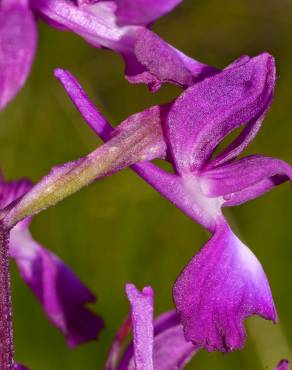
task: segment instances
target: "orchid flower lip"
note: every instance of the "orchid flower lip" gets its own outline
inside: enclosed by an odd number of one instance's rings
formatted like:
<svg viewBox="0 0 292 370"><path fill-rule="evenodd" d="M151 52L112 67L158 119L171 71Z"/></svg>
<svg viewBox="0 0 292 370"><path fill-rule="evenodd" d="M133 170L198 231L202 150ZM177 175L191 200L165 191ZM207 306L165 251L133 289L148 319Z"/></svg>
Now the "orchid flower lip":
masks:
<svg viewBox="0 0 292 370"><path fill-rule="evenodd" d="M186 338L195 344L204 347L209 351L219 350L223 352L227 352L242 348L244 344L246 335L243 323L244 319L252 315L257 314L265 319L275 321L277 320L277 315L268 281L261 265L255 256L235 235L231 230L226 221L217 225L217 231L200 251L189 263L180 275L175 283L173 293L176 306L183 324Z"/></svg>

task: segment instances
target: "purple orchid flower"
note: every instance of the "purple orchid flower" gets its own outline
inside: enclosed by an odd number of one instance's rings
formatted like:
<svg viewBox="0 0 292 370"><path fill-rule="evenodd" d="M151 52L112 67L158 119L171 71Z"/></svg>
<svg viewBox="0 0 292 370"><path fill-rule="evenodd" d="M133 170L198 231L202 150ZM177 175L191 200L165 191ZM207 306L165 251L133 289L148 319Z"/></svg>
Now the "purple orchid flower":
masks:
<svg viewBox="0 0 292 370"><path fill-rule="evenodd" d="M34 59L37 41L37 34L36 23L33 11L46 22L53 27L63 30L69 30L79 35L95 47L103 47L111 49L121 54L126 61L126 75L129 81L135 83L147 83L154 92L164 82L172 82L184 86L189 86L197 80L217 71L213 68L209 67L186 56L169 45L152 32L147 29L148 25L171 10L181 2L181 0L116 0L112 1L80 0L2 0L0 7L0 110L4 108L15 96L27 79Z"/></svg>
<svg viewBox="0 0 292 370"><path fill-rule="evenodd" d="M85 287L69 268L55 255L33 240L29 231L29 226L31 218L23 220L19 223L11 230L10 237L9 254L16 262L22 278L42 305L46 315L53 325L62 331L70 348L88 341L96 339L99 332L103 327L102 319L85 306L95 302L95 296L89 289ZM25 179L6 183L2 177L0 179L0 208L4 207L25 194L32 186L31 182Z"/></svg>
<svg viewBox="0 0 292 370"><path fill-rule="evenodd" d="M186 341L183 334L183 328L179 321L179 317L174 310L162 314L153 321L153 299L154 295L151 287L146 287L140 293L135 286L131 284L126 284L126 292L131 305L131 322L127 320L119 331L111 349L105 368L105 370L143 370L162 370L183 369L184 367L198 351L198 348L191 343ZM130 330L133 325L133 341L128 347L121 357L120 355L123 341Z"/></svg>
<svg viewBox="0 0 292 370"><path fill-rule="evenodd" d="M257 197L279 184L292 178L292 167L279 159L256 155L238 159L238 155L244 150L257 134L272 100L275 81L275 69L274 60L269 54L262 54L254 58L244 57L236 61L224 70L190 87L175 101L168 106L153 107L126 120L122 125L130 121L138 126L156 121L162 128L166 151L161 139L156 137L153 143L158 158L167 158L173 165L175 173L169 173L150 163L135 164L132 168L153 187L187 214L211 232L213 236L197 255L191 261L176 281L174 288L174 299L183 324L186 339L209 350L231 351L242 347L245 339L244 319L256 313L266 319L276 321L277 316L268 282L262 267L251 251L234 235L222 213L222 207L237 205ZM57 74L75 104L88 123L100 137L107 141L112 128L88 99L81 87L68 72L58 70ZM214 158L214 151L223 138L238 127L243 127L242 131L230 145ZM119 132L119 126L112 132Z"/></svg>

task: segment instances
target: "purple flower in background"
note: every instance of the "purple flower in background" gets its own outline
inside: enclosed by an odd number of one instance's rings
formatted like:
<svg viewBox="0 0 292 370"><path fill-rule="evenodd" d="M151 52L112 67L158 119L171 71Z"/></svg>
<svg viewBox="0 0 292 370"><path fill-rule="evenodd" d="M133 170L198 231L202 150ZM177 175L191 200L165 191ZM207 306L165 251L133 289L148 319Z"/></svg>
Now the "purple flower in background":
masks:
<svg viewBox="0 0 292 370"><path fill-rule="evenodd" d="M89 101L81 87L68 72L58 70L57 74L78 109L96 133L106 140L120 130L126 122L133 122L132 130L137 125L147 125L156 121L162 127L162 131L156 130L157 135L162 134L166 146L163 146L161 137L153 138L153 146L149 145L148 150L155 150L158 158L167 158L173 165L175 173L169 173L150 163L135 164L132 168L151 185L183 211L210 231L214 235L197 255L190 262L176 281L174 288L174 298L184 329L186 339L210 351L214 350L229 351L242 347L245 339L244 318L256 314L276 322L276 312L268 282L260 263L249 249L232 232L222 213L222 207L240 204L257 197L279 184L292 178L291 166L280 160L260 155L255 155L238 159L239 154L244 150L257 134L272 100L275 81L275 69L274 60L269 54L262 54L255 58L244 57L237 60L224 70L190 87L173 103L166 106L154 107L132 116L110 134L112 128ZM241 133L220 153L215 156L214 152L219 143L232 131L243 126ZM130 129L127 137L131 136Z"/></svg>
<svg viewBox="0 0 292 370"><path fill-rule="evenodd" d="M36 21L32 11L53 27L63 30L69 30L79 35L95 47L103 47L111 49L122 55L126 62L126 73L128 80L134 83L147 83L154 92L164 82L171 82L184 86L189 86L199 79L216 72L216 70L186 56L169 45L152 32L147 29L148 25L174 8L182 0L118 0L112 1L78 0L3 0L0 5L0 110L4 108L15 96L27 79L35 54L37 39Z"/></svg>
<svg viewBox="0 0 292 370"><path fill-rule="evenodd" d="M181 0L121 0L107 1L81 0L76 2L69 0L31 0L32 7L41 18L50 25L65 30L69 30L79 35L95 47L103 47L111 49L122 55L126 64L126 78L133 83L147 83L152 91L156 91L162 82L169 82L184 86L190 86L197 80L217 72L217 70L188 57L168 44L146 27L171 10L181 2Z"/></svg>
<svg viewBox="0 0 292 370"><path fill-rule="evenodd" d="M131 318L133 329L133 341L119 359L119 355L122 349L122 341L125 337L130 329L128 321L126 323L127 330L120 331L118 336L119 346L113 346L106 364L105 370L132 370L136 369L159 370L183 369L184 367L196 353L198 348L191 343L186 341L183 334L183 329L178 316L175 311L170 311L162 314L153 321L153 291L151 287L146 287L140 293L133 284L126 284L126 292L131 305Z"/></svg>
<svg viewBox="0 0 292 370"><path fill-rule="evenodd" d="M288 370L290 369L289 362L287 360L283 360L281 361L280 361L275 370Z"/></svg>
<svg viewBox="0 0 292 370"><path fill-rule="evenodd" d="M28 370L28 368L23 365L19 364L14 364L14 370Z"/></svg>
<svg viewBox="0 0 292 370"><path fill-rule="evenodd" d="M69 346L72 347L90 340L94 340L103 326L101 318L94 314L86 305L95 302L95 297L80 281L74 274L59 258L36 242L32 237L28 229L31 219L26 219L19 223L11 230L10 239L9 254L16 262L22 278L32 291L42 306L48 318L57 328L61 330L65 337ZM31 181L26 180L22 180L7 182L1 177L0 182L0 208L4 207L23 195L32 187Z"/></svg>
<svg viewBox="0 0 292 370"><path fill-rule="evenodd" d="M0 110L4 108L15 96L26 80L31 68L35 53L36 46L37 32L34 17L28 5L28 0L2 0L0 4Z"/></svg>

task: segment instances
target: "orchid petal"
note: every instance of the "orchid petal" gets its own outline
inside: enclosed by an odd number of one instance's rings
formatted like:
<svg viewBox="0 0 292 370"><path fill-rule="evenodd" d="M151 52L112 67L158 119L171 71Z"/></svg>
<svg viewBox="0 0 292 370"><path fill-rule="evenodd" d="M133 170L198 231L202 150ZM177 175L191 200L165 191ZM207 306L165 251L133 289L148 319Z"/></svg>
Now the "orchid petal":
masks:
<svg viewBox="0 0 292 370"><path fill-rule="evenodd" d="M240 63L198 83L188 89L175 101L169 113L166 128L170 146L177 171L182 174L200 169L207 164L215 148L223 138L236 128L248 121L260 116L267 110L274 87L275 77L274 59L270 55L265 53L253 58L246 62Z"/></svg>
<svg viewBox="0 0 292 370"><path fill-rule="evenodd" d="M166 154L166 144L163 138L162 128L168 111L168 106L164 105L158 106L154 106L141 112L132 115L120 124L114 130L97 109L88 97L79 83L70 72L60 69L55 70L55 76L59 79L74 104L88 124L104 141L108 141L109 139L118 135L129 136L133 135L141 129L145 130L144 133L144 145L147 150L144 150L141 154L141 158L145 159L165 158ZM146 141L150 144L146 146Z"/></svg>
<svg viewBox="0 0 292 370"><path fill-rule="evenodd" d="M37 32L34 17L26 1L6 1L0 4L0 110L4 108L15 96L24 84L29 74L35 53L37 36Z"/></svg>
<svg viewBox="0 0 292 370"><path fill-rule="evenodd" d="M199 253L190 262L176 281L174 288L174 298L184 329L186 340L192 341L196 345L204 347L209 351L219 350L223 352L235 350L243 347L246 335L243 323L244 319L252 315L256 314L268 320L276 321L276 313L270 288L265 274L259 262L254 255L232 232L226 223L221 223L218 227L216 232Z"/></svg>
<svg viewBox="0 0 292 370"><path fill-rule="evenodd" d="M175 311L171 311L161 315L155 320L154 325L155 332L153 356L154 364L154 370L162 370L183 369L185 366L198 351L198 347L194 346L191 342L187 342L184 337L183 328L179 320L179 317Z"/></svg>
<svg viewBox="0 0 292 370"><path fill-rule="evenodd" d="M224 196L225 202L222 204L224 207L235 206L242 204L261 196L275 187L287 181L287 176L280 175L276 175L270 178L266 178L253 185L248 187L243 190Z"/></svg>
<svg viewBox="0 0 292 370"><path fill-rule="evenodd" d="M14 366L14 370L30 370L28 368L21 364L15 364Z"/></svg>
<svg viewBox="0 0 292 370"><path fill-rule="evenodd" d="M89 125L92 130L99 136L101 137L103 141L107 141L111 133L114 129L107 121L98 110L89 98L80 84L74 76L68 71L61 69L56 69L54 73L56 77L60 82L64 88L66 92L81 115Z"/></svg>
<svg viewBox="0 0 292 370"><path fill-rule="evenodd" d="M159 88L161 84L167 82L176 84L182 87L192 86L194 83L219 72L216 68L210 67L187 56L167 43L154 33L146 29L141 29L137 34L134 53L137 60L131 54L123 56L126 61L126 78L133 83L144 83L148 84L151 90L155 92Z"/></svg>
<svg viewBox="0 0 292 370"><path fill-rule="evenodd" d="M116 13L119 24L124 25L130 24L139 25L148 25L169 12L179 4L183 1L181 0L124 0L113 0L117 5L117 9Z"/></svg>
<svg viewBox="0 0 292 370"><path fill-rule="evenodd" d="M31 4L33 8L40 16L44 21L52 26L72 31L82 37L91 44L96 47L107 47L116 51L125 52L130 49L133 42L132 38L130 34L135 32L137 26L129 26L121 27L117 26L115 13L116 9L116 5L112 2L104 1L84 4L79 6L68 0L31 0Z"/></svg>
<svg viewBox="0 0 292 370"><path fill-rule="evenodd" d="M154 338L153 319L153 291L151 287L145 287L140 293L133 284L126 284L126 292L131 305L131 313L133 328L134 351L135 365L137 370L153 370L153 342Z"/></svg>
<svg viewBox="0 0 292 370"><path fill-rule="evenodd" d="M277 182L278 177L292 180L292 167L283 161L278 159L256 155L252 155L223 166L217 167L207 171L204 171L202 175L206 195L210 197L223 196L228 203L237 199L244 194L245 201L260 196L260 189L263 192L270 189L265 188L267 183L273 183L273 179L275 179L274 186ZM249 199L246 196L248 193Z"/></svg>
<svg viewBox="0 0 292 370"><path fill-rule="evenodd" d="M184 367L197 352L198 348L191 343L186 341L183 333L183 329L178 316L175 311L169 311L159 316L154 322L154 333L153 356L153 366L154 370L164 370L183 369ZM136 350L136 346L131 343L123 356L117 369L120 370L135 370L134 354L134 350Z"/></svg>
<svg viewBox="0 0 292 370"><path fill-rule="evenodd" d="M5 182L3 177L1 173L0 176L0 209L4 208L17 199L24 195L28 190L30 190L33 185L31 181L30 180L25 178L20 180Z"/></svg>
<svg viewBox="0 0 292 370"><path fill-rule="evenodd" d="M119 26L119 14L131 14L134 8L148 18L150 12L170 8L181 0L171 0L155 1L156 6L150 7L147 0L147 14L142 10L145 0L140 0L138 8L136 0L102 1L95 2L91 1L82 1L77 5L68 0L31 0L34 10L51 26L71 31L82 37L93 46L109 48L121 54L126 62L126 78L133 83L147 83L152 91L156 91L162 83L167 82L174 83L184 87L189 86L205 77L218 72L218 70L201 63L185 55L165 42L153 33L142 26L127 25Z"/></svg>
<svg viewBox="0 0 292 370"><path fill-rule="evenodd" d="M103 327L102 319L86 307L86 303L95 303L95 296L87 289L67 266L55 255L41 246L33 240L25 224L21 222L12 229L10 241L10 256L15 259L23 279L33 292L42 305L45 312L50 321L63 332L70 348L90 340L95 340L99 332Z"/></svg>
<svg viewBox="0 0 292 370"><path fill-rule="evenodd" d="M286 360L282 360L282 362L281 360L275 369L276 370L289 370L290 368L289 363L290 362Z"/></svg>
<svg viewBox="0 0 292 370"><path fill-rule="evenodd" d="M51 322L63 332L68 342L69 346L73 347L86 341L95 339L98 333L103 326L102 321L98 316L86 308L86 304L95 302L95 297L80 281L66 265L55 255L41 246L33 240L28 229L30 217L17 224L11 231L9 251L10 256L15 259L23 279L28 285L42 305L45 312ZM25 195L33 186L29 180L25 179L6 183L1 175L0 177L0 208L4 208L19 198Z"/></svg>
<svg viewBox="0 0 292 370"><path fill-rule="evenodd" d="M132 328L132 322L130 316L128 316L121 326L117 332L110 348L109 352L104 369L107 370L113 370L117 369L117 366L122 349L123 343Z"/></svg>

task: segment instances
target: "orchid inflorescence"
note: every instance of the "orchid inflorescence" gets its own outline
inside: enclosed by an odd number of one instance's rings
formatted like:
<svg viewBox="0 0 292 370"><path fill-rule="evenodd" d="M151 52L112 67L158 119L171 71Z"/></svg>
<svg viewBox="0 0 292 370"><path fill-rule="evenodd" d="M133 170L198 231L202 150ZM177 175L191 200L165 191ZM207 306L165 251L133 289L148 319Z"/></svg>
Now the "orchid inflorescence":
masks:
<svg viewBox="0 0 292 370"><path fill-rule="evenodd" d="M184 90L177 98L165 104L153 106L141 112L133 114L114 128L95 106L71 72L59 68L55 70L55 75L86 122L105 143L82 158L55 167L35 185L26 179L7 182L2 175L0 181L0 245L1 249L0 272L0 370L25 369L23 365L14 363L11 293L8 256L15 259L21 276L41 304L48 318L64 335L70 347L95 339L104 325L102 319L86 305L95 301L95 296L60 259L33 239L29 231L32 216L59 202L94 181L129 167L157 191L211 234L210 239L180 273L173 287L175 309L161 315L154 320L153 291L149 286L140 291L132 284L126 284L126 293L131 305L131 313L119 330L112 344L105 366L105 370L161 370L182 369L199 350L229 352L244 347L245 336L244 319L254 314L276 323L277 315L270 287L262 266L250 249L235 235L222 211L223 207L235 206L256 198L283 182L292 180L292 167L282 160L258 154L239 157L257 135L273 99L276 75L274 58L266 52L254 57L242 56L222 70L206 65L187 56L166 42L149 29L149 25L179 4L180 0L3 0L0 3L0 109L4 108L15 96L27 79L34 58L37 42L37 18L41 19L49 25L62 31L74 32L96 48L108 48L120 54L125 62L125 76L130 83L145 83L153 93L165 82L179 85ZM240 128L240 132L224 150L216 151L222 141L231 133ZM172 166L172 173L152 162L155 158L166 161ZM125 349L124 342L131 329L133 333L133 341ZM277 365L277 370L287 370L289 366L287 359Z"/></svg>

